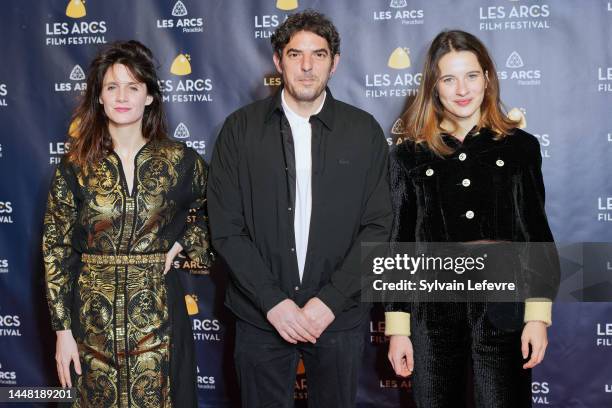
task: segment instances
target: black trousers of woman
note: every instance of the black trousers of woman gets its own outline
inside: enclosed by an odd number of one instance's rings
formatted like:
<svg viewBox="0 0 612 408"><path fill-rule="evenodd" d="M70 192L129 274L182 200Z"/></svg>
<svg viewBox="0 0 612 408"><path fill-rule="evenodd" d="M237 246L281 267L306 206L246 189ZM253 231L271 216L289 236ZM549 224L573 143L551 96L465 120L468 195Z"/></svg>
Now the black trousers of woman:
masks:
<svg viewBox="0 0 612 408"><path fill-rule="evenodd" d="M496 319L495 306L501 305L490 303L421 303L413 305L411 317L412 339L414 351L414 371L412 381L413 393L417 408L461 408L467 406L469 388L467 384L470 360L473 367L474 401L477 408L531 408L531 370L522 368L524 361L521 354L521 342L522 326L515 327L494 323ZM511 315L520 316L521 303L505 303L499 310L516 309Z"/></svg>

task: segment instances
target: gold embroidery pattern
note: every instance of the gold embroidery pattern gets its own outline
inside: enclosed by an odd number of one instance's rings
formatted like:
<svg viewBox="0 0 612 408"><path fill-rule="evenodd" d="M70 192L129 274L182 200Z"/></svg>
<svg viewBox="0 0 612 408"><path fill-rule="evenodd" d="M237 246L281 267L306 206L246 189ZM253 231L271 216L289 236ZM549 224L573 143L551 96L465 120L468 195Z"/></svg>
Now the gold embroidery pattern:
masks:
<svg viewBox="0 0 612 408"><path fill-rule="evenodd" d="M42 247L44 260L46 268L47 299L51 313L51 323L54 330L70 329L71 323L70 310L66 307L72 292L72 275L70 259L73 254L72 241L73 226L76 221L77 213L74 196L68 185L64 175L58 167L55 173L44 219L44 226Z"/></svg>

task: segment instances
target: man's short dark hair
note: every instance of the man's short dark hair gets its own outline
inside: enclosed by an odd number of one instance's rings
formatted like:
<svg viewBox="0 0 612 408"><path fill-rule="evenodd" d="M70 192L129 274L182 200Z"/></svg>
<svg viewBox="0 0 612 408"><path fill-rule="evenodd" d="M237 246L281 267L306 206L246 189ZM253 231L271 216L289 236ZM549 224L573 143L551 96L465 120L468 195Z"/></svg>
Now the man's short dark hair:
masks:
<svg viewBox="0 0 612 408"><path fill-rule="evenodd" d="M307 31L318 35L326 39L330 49L332 57L340 53L340 37L335 26L325 15L314 10L309 9L301 12L290 15L275 31L271 38L271 42L275 52L281 57L283 49L288 43L293 35L300 31Z"/></svg>

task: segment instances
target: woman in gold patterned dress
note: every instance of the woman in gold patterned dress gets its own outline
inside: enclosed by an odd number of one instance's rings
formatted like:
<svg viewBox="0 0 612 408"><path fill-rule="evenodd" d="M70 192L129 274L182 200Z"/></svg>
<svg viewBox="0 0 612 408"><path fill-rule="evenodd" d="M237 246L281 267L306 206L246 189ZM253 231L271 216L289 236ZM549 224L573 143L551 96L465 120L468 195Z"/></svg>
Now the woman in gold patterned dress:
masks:
<svg viewBox="0 0 612 408"><path fill-rule="evenodd" d="M43 248L51 323L57 335L56 360L61 386L75 386L78 392L74 406L103 407L186 407L197 406L193 339L179 278L171 268L173 259L183 248L191 258L205 265L212 261L205 209L207 165L194 150L167 138L162 99L152 53L137 41L115 43L102 50L93 61L88 72L86 94L73 115L74 131L70 151L57 167L52 183L44 221ZM196 215L195 222L187 222L189 212Z"/></svg>

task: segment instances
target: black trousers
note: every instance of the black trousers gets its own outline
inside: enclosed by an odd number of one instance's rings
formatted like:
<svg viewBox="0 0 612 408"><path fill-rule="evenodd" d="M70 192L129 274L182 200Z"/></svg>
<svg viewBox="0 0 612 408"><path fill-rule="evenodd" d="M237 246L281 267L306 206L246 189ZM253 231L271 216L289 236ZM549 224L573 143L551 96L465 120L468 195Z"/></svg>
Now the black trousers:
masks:
<svg viewBox="0 0 612 408"><path fill-rule="evenodd" d="M289 344L275 332L260 329L238 319L236 323L235 359L238 381L241 391L242 406L246 408L264 407L269 408L293 407L297 365L301 356L305 367L308 391L308 407L319 408L335 408L354 407L356 395L358 378L364 346L365 325L361 325L353 329L341 331L324 332L315 344L307 343Z"/></svg>
<svg viewBox="0 0 612 408"><path fill-rule="evenodd" d="M468 385L470 359L473 366L473 394L475 406L479 408L531 408L531 370L521 368L524 361L521 354L521 328L511 330L492 323L486 310L494 304L480 303L422 303L413 305L411 317L411 339L413 344L415 364L412 382L414 399L418 408L460 408L465 407L472 391ZM518 303L507 306L522 307Z"/></svg>

